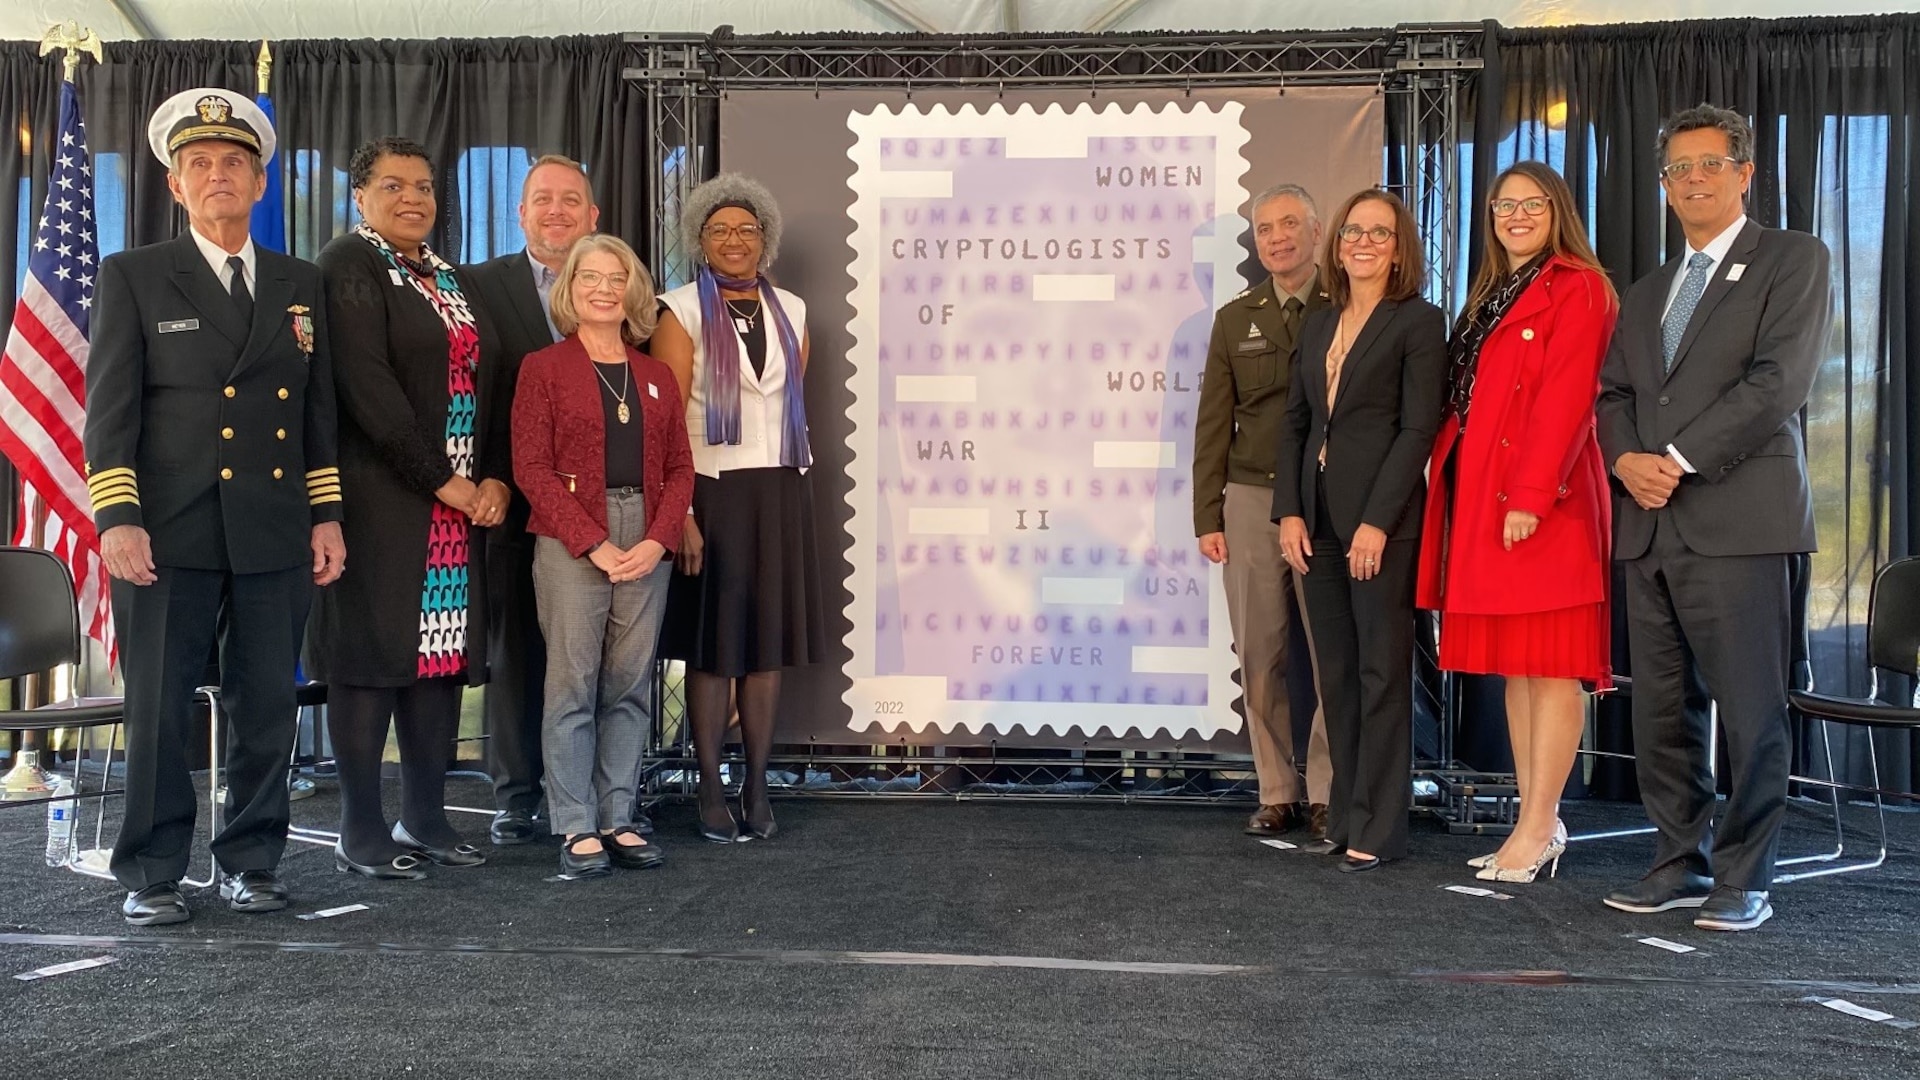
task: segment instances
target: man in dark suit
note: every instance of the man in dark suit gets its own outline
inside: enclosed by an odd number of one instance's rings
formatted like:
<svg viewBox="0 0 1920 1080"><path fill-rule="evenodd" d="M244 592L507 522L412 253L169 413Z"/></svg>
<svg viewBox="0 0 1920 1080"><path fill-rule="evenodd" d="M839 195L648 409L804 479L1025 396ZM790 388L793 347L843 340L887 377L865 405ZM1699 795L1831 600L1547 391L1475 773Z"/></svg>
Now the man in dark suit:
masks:
<svg viewBox="0 0 1920 1080"><path fill-rule="evenodd" d="M153 115L148 132L152 151L169 166L168 187L189 216L186 236L112 256L101 264L87 377L86 451L95 520L109 573L126 692L127 762L125 818L110 861L114 875L130 892L121 910L132 925L176 924L191 917L177 884L189 864L197 804L187 765L193 695L218 636L221 697L230 720L224 825L212 839L223 897L236 912L284 909L288 893L275 874L290 824L286 773L296 728L295 671L313 587L337 580L344 564L334 402L320 274L313 265L255 247L248 234L252 206L262 195L275 136L263 113L245 96L217 88L175 94Z"/></svg>
<svg viewBox="0 0 1920 1080"><path fill-rule="evenodd" d="M1311 727L1305 800L1294 750L1288 659L1292 619L1300 611L1292 575L1281 554L1270 513L1279 427L1287 405L1295 340L1307 315L1327 304L1315 267L1323 230L1312 197L1298 185L1282 184L1258 194L1251 205L1257 255L1270 278L1221 307L1214 322L1195 426L1194 525L1201 553L1222 565L1229 615L1242 675L1242 703L1259 786L1259 806L1243 830L1251 836L1278 836L1299 821L1303 801L1313 839L1324 837L1330 776L1323 712L1316 708Z"/></svg>
<svg viewBox="0 0 1920 1080"><path fill-rule="evenodd" d="M489 835L495 845L525 844L537 836L533 818L542 796L541 730L544 707L545 645L539 630L532 583L533 538L527 534L528 503L517 496L502 524L487 532L490 678L484 698L496 808ZM560 337L549 316L549 292L577 241L597 229L598 213L588 178L581 164L558 154L537 158L524 183L519 214L527 248L470 268L469 275L478 297L499 328L508 412L523 357L554 344Z"/></svg>
<svg viewBox="0 0 1920 1080"><path fill-rule="evenodd" d="M1687 239L1687 251L1630 288L1602 374L1597 429L1605 458L1628 500L1615 515L1615 558L1625 563L1634 734L1642 799L1660 834L1652 872L1604 900L1618 910L1641 913L1697 907L1696 927L1718 930L1751 930L1773 915L1768 898L1790 766L1786 678L1790 664L1789 558L1816 547L1800 418L1829 332L1829 251L1808 234L1763 228L1745 218L1743 200L1754 170L1752 131L1739 114L1703 104L1670 117L1660 133L1663 188ZM1699 707L1702 685L1717 703L1728 746L1730 796L1708 842L1715 797L1708 716Z"/></svg>

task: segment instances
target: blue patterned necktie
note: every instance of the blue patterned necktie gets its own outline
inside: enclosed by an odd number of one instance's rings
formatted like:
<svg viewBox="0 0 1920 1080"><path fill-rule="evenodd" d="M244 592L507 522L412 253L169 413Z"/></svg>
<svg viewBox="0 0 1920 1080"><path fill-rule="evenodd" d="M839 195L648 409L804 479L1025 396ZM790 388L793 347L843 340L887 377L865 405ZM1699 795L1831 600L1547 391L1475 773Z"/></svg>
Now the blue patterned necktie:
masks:
<svg viewBox="0 0 1920 1080"><path fill-rule="evenodd" d="M1687 273L1662 323L1662 335L1664 370L1670 372L1691 317L1704 292L1714 259L1702 251L1692 256L1688 263Z"/></svg>

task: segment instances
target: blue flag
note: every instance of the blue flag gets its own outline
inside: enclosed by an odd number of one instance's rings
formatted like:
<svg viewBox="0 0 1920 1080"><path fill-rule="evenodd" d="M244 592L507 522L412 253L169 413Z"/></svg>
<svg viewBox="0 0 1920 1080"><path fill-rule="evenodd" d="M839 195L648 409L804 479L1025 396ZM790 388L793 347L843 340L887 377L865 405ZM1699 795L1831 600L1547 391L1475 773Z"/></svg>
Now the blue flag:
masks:
<svg viewBox="0 0 1920 1080"><path fill-rule="evenodd" d="M258 246L280 253L287 252L286 217L277 146L275 156L265 163L266 187L262 198L253 208L251 222L252 239ZM260 93L255 102L265 114L268 122L277 128L277 122L270 94Z"/></svg>

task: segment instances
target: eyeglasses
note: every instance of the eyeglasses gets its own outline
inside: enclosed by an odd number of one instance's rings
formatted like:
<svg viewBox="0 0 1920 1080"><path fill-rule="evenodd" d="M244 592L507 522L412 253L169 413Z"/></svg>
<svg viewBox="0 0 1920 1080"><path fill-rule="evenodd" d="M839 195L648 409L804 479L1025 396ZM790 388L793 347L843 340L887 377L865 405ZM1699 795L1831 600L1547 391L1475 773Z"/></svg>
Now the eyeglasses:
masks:
<svg viewBox="0 0 1920 1080"><path fill-rule="evenodd" d="M1551 202L1551 198L1542 196L1523 199L1502 198L1493 200L1490 204L1490 209L1496 218L1511 218L1517 210L1524 210L1529 217L1538 217L1546 212Z"/></svg>
<svg viewBox="0 0 1920 1080"><path fill-rule="evenodd" d="M718 243L727 241L737 236L740 240L748 242L759 240L763 234L762 226L755 224L745 224L737 226L715 224L704 227L701 231L702 236L707 240Z"/></svg>
<svg viewBox="0 0 1920 1080"><path fill-rule="evenodd" d="M1338 237L1344 242L1351 244L1358 243L1363 237L1376 245L1384 244L1396 236L1395 231L1384 226L1365 228L1356 224L1349 224L1341 227L1337 232Z"/></svg>
<svg viewBox="0 0 1920 1080"><path fill-rule="evenodd" d="M1705 177L1714 177L1719 175L1730 165L1736 165L1744 163L1740 159L1729 157L1707 156L1695 160L1674 162L1663 167L1660 172L1667 182L1676 183L1686 180L1697 167Z"/></svg>
<svg viewBox="0 0 1920 1080"><path fill-rule="evenodd" d="M630 281L629 275L622 273L608 274L591 270L583 270L576 273L575 280L590 290L596 290L605 285L618 292L624 292Z"/></svg>

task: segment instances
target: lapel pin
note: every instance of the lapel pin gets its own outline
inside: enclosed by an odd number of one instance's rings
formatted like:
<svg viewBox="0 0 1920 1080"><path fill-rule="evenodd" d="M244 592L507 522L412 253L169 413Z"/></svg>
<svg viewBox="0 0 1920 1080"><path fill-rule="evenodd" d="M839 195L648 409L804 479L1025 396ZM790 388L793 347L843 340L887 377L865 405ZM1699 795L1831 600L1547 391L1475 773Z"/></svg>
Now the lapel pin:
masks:
<svg viewBox="0 0 1920 1080"><path fill-rule="evenodd" d="M649 396L658 400L659 394L656 384L648 383Z"/></svg>
<svg viewBox="0 0 1920 1080"><path fill-rule="evenodd" d="M1728 269L1726 276L1727 282L1738 282L1742 277L1748 264L1733 264Z"/></svg>

